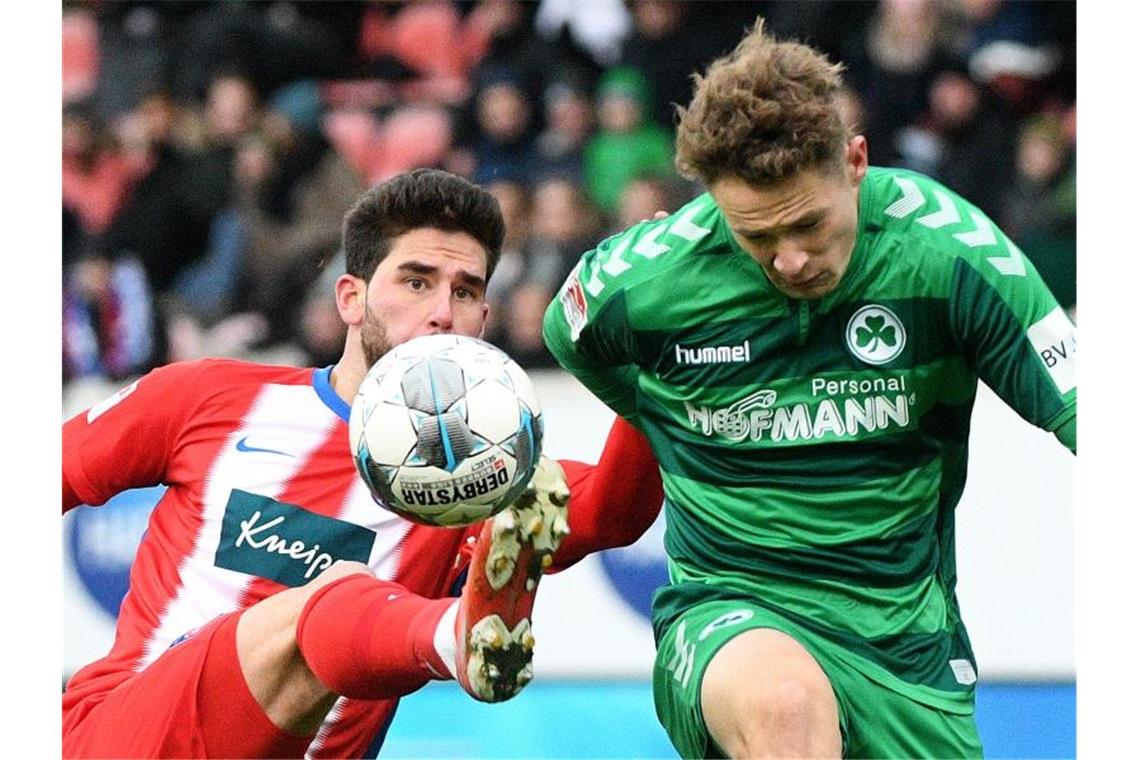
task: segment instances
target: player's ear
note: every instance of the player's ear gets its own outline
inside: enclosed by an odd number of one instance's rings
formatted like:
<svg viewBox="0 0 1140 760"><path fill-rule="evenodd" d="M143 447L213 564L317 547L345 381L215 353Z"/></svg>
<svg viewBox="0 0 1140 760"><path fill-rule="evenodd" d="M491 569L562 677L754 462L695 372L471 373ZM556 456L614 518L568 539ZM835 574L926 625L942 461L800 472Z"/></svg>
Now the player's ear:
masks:
<svg viewBox="0 0 1140 760"><path fill-rule="evenodd" d="M484 302L482 306L482 323L477 337L484 340L487 320L489 315L490 307L488 303Z"/></svg>
<svg viewBox="0 0 1140 760"><path fill-rule="evenodd" d="M848 180L853 186L857 186L865 175L868 167L868 151L866 138L862 135L857 135L848 141L845 159L845 168Z"/></svg>
<svg viewBox="0 0 1140 760"><path fill-rule="evenodd" d="M342 274L337 279L334 288L336 305L342 320L349 326L358 326L363 322L365 313L365 306L367 295L367 282L361 278L348 274Z"/></svg>

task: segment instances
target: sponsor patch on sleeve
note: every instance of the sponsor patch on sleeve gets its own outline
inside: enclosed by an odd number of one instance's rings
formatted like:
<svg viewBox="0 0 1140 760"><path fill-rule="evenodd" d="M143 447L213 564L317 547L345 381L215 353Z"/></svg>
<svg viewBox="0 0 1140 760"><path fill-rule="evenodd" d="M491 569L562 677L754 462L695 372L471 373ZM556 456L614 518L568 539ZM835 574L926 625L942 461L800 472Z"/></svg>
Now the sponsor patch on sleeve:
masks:
<svg viewBox="0 0 1140 760"><path fill-rule="evenodd" d="M1076 387L1076 341L1075 328L1061 307L1058 307L1028 328L1027 336L1060 393L1066 393Z"/></svg>
<svg viewBox="0 0 1140 760"><path fill-rule="evenodd" d="M567 282L559 294L564 316L569 326L571 339L576 342L588 319L587 312L587 305L582 284L578 276L578 266L569 277Z"/></svg>

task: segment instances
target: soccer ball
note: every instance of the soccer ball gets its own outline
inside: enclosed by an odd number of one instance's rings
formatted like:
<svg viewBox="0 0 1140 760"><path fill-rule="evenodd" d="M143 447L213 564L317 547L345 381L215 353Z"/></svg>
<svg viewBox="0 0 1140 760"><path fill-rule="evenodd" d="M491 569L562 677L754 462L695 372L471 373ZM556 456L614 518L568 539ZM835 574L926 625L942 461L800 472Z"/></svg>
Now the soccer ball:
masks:
<svg viewBox="0 0 1140 760"><path fill-rule="evenodd" d="M535 471L541 451L543 424L535 392L529 377L509 356L491 344L472 338L448 333L413 338L386 353L368 372L354 400L349 421L350 444L356 467L375 500L382 506L414 522L436 526L462 526L488 518L511 504L525 489Z"/></svg>

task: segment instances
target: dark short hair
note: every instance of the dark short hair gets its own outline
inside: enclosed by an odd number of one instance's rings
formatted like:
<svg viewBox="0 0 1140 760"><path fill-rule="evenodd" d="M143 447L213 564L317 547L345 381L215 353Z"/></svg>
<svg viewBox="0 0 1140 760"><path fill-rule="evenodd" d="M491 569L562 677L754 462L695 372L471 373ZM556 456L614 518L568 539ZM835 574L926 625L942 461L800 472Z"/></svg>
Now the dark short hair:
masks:
<svg viewBox="0 0 1140 760"><path fill-rule="evenodd" d="M488 191L454 174L437 169L416 169L378 184L366 191L344 217L343 244L347 273L368 281L382 260L387 256L395 239L406 232L423 228L432 228L447 232L463 232L472 236L486 251L488 281L499 260L505 228L498 202Z"/></svg>

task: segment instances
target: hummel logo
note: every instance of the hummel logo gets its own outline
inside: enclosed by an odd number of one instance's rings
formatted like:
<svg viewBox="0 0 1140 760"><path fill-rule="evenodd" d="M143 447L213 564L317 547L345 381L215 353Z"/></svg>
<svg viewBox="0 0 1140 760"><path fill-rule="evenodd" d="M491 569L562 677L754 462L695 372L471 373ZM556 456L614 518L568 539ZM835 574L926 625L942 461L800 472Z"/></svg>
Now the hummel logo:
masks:
<svg viewBox="0 0 1140 760"><path fill-rule="evenodd" d="M252 446L247 443L249 436L245 436L238 441L235 448L240 452L257 452L277 454L285 456L295 456L291 453L279 450Z"/></svg>
<svg viewBox="0 0 1140 760"><path fill-rule="evenodd" d="M679 344L674 346L676 363L680 365L699 365L719 363L738 363L750 361L750 343L747 339L738 345L726 346L685 347Z"/></svg>

